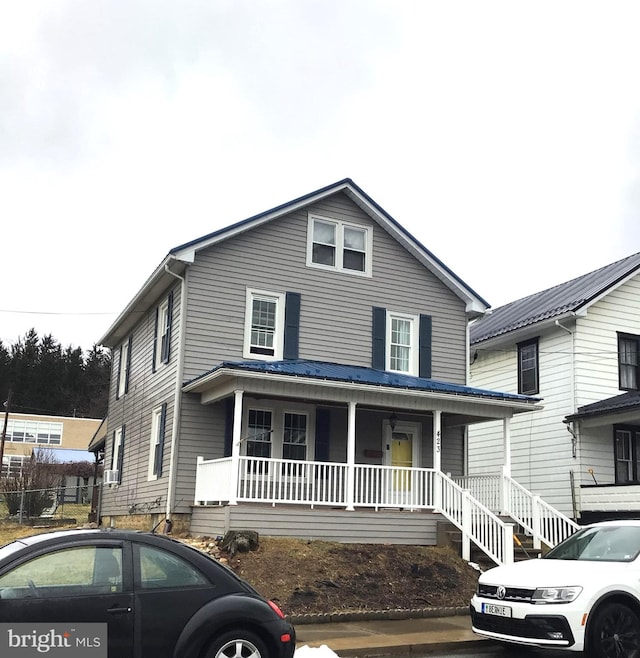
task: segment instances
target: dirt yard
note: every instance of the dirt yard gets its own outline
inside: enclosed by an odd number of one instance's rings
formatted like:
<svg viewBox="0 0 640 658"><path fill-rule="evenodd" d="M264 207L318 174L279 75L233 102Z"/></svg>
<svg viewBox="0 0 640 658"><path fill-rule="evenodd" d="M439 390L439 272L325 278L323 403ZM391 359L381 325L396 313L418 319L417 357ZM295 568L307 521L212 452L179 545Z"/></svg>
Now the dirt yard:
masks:
<svg viewBox="0 0 640 658"><path fill-rule="evenodd" d="M294 615L358 611L371 611L449 606L467 606L475 588L478 574L450 549L427 547L363 544L347 544L261 537L257 550L230 556L221 552L213 540L201 539L189 541L226 562L238 574L247 580L263 595L277 602L286 614Z"/></svg>

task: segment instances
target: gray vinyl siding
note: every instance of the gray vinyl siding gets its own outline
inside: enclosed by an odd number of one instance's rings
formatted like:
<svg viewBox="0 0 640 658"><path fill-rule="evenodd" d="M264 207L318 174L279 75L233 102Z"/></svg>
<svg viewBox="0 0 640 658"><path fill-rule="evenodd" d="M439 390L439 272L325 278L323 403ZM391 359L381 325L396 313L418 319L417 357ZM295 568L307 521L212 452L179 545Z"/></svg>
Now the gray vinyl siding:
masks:
<svg viewBox="0 0 640 658"><path fill-rule="evenodd" d="M346 543L378 543L414 545L436 545L436 525L439 514L380 510L376 512L321 509L310 510L304 507L271 506L243 504L238 506L210 507L193 506L190 528L192 535L223 536L227 531L250 528L261 535L273 537L292 537L314 540L334 541Z"/></svg>
<svg viewBox="0 0 640 658"><path fill-rule="evenodd" d="M432 378L465 384L466 368L466 320L463 302L343 194L338 194L322 203L291 214L199 252L188 272L189 289L185 378L189 379L225 360L242 359L245 315L246 289L253 288L278 293L290 291L301 293L300 358L313 359L371 367L371 339L372 307L381 305L391 311L416 315L423 313L433 317ZM308 214L315 214L371 227L373 232L372 278L306 267Z"/></svg>
<svg viewBox="0 0 640 658"><path fill-rule="evenodd" d="M173 313L170 360L168 364L161 364L156 372L152 372L153 347L156 305L144 314L132 332L131 359L128 392L116 399L119 359L119 345L114 350L110 392L108 424L105 452L105 469L111 465L113 434L116 429L125 426L125 436L122 480L119 486L104 486L101 513L105 515L129 514L132 507L164 513L168 485L171 444L171 434L174 417L174 394L176 382L176 367L179 349L180 285L173 287ZM151 434L152 411L163 404L167 403L162 475L153 481L148 479ZM170 291L168 289L158 300L158 305L165 300Z"/></svg>

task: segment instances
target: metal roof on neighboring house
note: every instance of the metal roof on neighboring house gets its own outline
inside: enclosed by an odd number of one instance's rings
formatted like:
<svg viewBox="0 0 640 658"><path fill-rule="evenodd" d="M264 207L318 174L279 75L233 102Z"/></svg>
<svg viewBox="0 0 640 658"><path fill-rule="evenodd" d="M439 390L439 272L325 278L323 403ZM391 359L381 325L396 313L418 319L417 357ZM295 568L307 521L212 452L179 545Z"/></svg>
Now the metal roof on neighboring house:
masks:
<svg viewBox="0 0 640 658"><path fill-rule="evenodd" d="M548 289L531 295L497 308L471 324L470 329L470 341L472 345L545 321L554 319L583 310L602 295L640 269L640 253L636 253L599 269Z"/></svg>
<svg viewBox="0 0 640 658"><path fill-rule="evenodd" d="M484 398L523 402L538 402L540 398L516 394L494 391L391 372L378 370L366 367L299 359L267 362L259 361L224 362L207 372L187 382L184 387L196 385L198 381L223 369L248 372L269 373L294 377L303 377L321 380L355 383L372 386L380 386L430 392L438 392Z"/></svg>
<svg viewBox="0 0 640 658"><path fill-rule="evenodd" d="M630 391L625 393L583 406L578 408L576 413L566 417L566 421L570 421L579 420L591 417L627 412L635 409L640 410L640 391Z"/></svg>

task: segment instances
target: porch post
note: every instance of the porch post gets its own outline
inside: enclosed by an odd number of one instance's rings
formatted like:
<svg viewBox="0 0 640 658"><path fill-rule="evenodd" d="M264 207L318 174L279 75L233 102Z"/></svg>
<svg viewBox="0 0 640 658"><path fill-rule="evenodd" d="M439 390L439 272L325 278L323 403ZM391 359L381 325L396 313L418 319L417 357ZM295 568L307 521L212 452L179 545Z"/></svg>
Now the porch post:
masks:
<svg viewBox="0 0 640 658"><path fill-rule="evenodd" d="M348 423L347 446L346 483L346 508L349 512L354 510L355 489L355 456L356 452L355 447L356 411L356 403L351 400L348 404Z"/></svg>
<svg viewBox="0 0 640 658"><path fill-rule="evenodd" d="M509 489L507 478L511 478L511 448L510 425L510 418L508 417L503 419L503 470L501 480L501 510L502 514L509 514L510 510Z"/></svg>
<svg viewBox="0 0 640 658"><path fill-rule="evenodd" d="M441 410L433 410L433 435L432 440L433 446L433 470L441 474L441 444L442 440L441 433ZM440 510L442 505L442 480L438 475L434 480L434 497L433 504L436 511Z"/></svg>
<svg viewBox="0 0 640 658"><path fill-rule="evenodd" d="M511 448L510 425L510 418L508 417L503 419L503 453L504 451L503 460L504 468L503 470L504 474L510 477L511 475Z"/></svg>
<svg viewBox="0 0 640 658"><path fill-rule="evenodd" d="M241 440L242 416L243 394L243 390L234 390L234 409L233 426L232 443L231 466L230 488L229 497L229 505L237 505L237 494L238 488Z"/></svg>

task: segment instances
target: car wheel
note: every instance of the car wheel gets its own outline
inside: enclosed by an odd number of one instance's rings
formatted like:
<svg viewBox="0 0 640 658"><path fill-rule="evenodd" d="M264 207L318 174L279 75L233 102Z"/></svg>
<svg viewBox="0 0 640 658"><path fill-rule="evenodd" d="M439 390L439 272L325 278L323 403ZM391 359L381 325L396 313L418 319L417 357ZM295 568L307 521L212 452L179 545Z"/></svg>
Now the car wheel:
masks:
<svg viewBox="0 0 640 658"><path fill-rule="evenodd" d="M250 631L239 629L226 632L215 640L210 646L206 654L206 658L268 658L268 653L265 645L262 639Z"/></svg>
<svg viewBox="0 0 640 658"><path fill-rule="evenodd" d="M598 610L592 624L588 649L588 655L592 658L640 658L640 619L637 613L627 606L619 603L609 603Z"/></svg>

